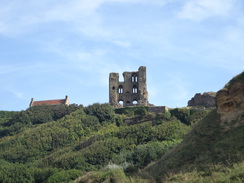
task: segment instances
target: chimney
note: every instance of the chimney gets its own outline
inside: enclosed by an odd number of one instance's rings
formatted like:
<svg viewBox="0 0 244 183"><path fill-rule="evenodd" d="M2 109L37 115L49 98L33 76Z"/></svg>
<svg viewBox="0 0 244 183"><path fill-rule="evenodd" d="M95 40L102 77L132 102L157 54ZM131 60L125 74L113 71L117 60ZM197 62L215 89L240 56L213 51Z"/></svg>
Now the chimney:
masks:
<svg viewBox="0 0 244 183"><path fill-rule="evenodd" d="M69 106L70 102L69 104L69 99L67 95L65 97L65 105Z"/></svg>

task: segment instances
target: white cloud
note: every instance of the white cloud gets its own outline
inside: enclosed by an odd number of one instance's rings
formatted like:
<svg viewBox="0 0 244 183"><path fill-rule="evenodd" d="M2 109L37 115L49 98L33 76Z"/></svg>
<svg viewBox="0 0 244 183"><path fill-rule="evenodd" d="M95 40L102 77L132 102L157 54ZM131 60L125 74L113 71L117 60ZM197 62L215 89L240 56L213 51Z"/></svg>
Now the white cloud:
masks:
<svg viewBox="0 0 244 183"><path fill-rule="evenodd" d="M1 6L0 15L1 18L0 23L0 33L7 35L11 35L24 33L32 30L45 23L56 22L64 22L68 23L70 30L73 26L84 33L94 36L95 35L93 32L97 33L101 32L106 33L99 25L101 22L101 18L97 11L101 6L107 3L118 3L141 4L150 4L163 5L171 0L119 0L75 0L71 1L67 0L58 1L48 0L37 1L25 0L24 2L19 0L13 0L8 2L6 1L0 2L0 8Z"/></svg>
<svg viewBox="0 0 244 183"><path fill-rule="evenodd" d="M234 4L235 0L189 0L191 1L187 1L180 12L179 11L178 17L184 19L188 19L196 21L201 21L208 18L216 16L228 16L232 9Z"/></svg>
<svg viewBox="0 0 244 183"><path fill-rule="evenodd" d="M176 1L174 0L104 0L104 2L108 2L123 3L138 4L154 4L162 6L173 1Z"/></svg>
<svg viewBox="0 0 244 183"><path fill-rule="evenodd" d="M49 0L45 0L41 3L37 1L30 1L26 0L25 3L17 0L12 1L7 3L0 3L0 7L5 7L0 12L0 17L4 17L0 21L0 29L2 33L7 35L24 33L32 30L36 28L38 29L41 25L45 23L56 22L65 22L71 24L69 25L76 24L82 24L86 21L89 25L92 22L97 23L98 16L95 14L95 10L100 6L103 1L101 0L96 0L90 1L86 0L80 1L77 0L73 1L65 1L59 2L55 1L55 3Z"/></svg>

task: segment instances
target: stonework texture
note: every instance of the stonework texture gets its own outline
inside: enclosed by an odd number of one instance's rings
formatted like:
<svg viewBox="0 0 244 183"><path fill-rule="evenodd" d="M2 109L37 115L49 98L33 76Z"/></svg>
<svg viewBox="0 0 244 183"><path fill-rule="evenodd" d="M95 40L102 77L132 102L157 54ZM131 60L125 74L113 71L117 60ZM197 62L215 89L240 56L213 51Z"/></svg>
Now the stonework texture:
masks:
<svg viewBox="0 0 244 183"><path fill-rule="evenodd" d="M138 71L129 72L125 72L123 73L124 81L122 82L119 81L119 73L110 73L109 78L109 103L115 107L118 108L118 107L137 106L147 106L149 105L148 98L148 94L146 82L146 67L142 66L138 69Z"/></svg>
<svg viewBox="0 0 244 183"><path fill-rule="evenodd" d="M199 106L208 107L206 108L211 107L216 107L215 97L216 93L212 92L206 92L202 94L200 93L195 94L195 95L192 99L188 101L188 105L189 107L192 106Z"/></svg>
<svg viewBox="0 0 244 183"><path fill-rule="evenodd" d="M169 111L169 108L166 106L152 106L154 107L149 107L149 112L158 113L164 113Z"/></svg>

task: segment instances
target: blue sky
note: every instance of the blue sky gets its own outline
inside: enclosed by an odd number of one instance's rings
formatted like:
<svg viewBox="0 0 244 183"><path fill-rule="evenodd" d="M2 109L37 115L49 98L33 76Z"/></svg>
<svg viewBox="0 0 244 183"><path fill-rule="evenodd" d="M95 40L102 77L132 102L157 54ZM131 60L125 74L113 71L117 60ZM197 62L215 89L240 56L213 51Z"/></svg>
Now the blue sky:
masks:
<svg viewBox="0 0 244 183"><path fill-rule="evenodd" d="M149 94L149 102L156 105L165 105L171 107L179 107L186 106L188 101L197 93L201 93L209 91L219 91L231 78L244 70L244 0L238 0L33 0L0 0L0 85L0 110L25 110L28 106L32 97L36 100L61 99L68 95L71 103L82 104L86 106L97 102L104 103L109 102L108 89L108 78L110 72L117 72L121 73L125 71L135 71L141 66L147 66L147 83Z"/></svg>

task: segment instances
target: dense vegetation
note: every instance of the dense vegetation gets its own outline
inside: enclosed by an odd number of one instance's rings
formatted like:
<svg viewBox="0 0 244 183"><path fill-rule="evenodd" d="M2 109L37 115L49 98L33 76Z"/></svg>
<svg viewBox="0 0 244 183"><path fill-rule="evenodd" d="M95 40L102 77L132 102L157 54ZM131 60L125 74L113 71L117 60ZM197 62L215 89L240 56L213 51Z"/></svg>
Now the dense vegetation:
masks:
<svg viewBox="0 0 244 183"><path fill-rule="evenodd" d="M79 183L96 182L110 183L164 182L244 182L244 145L243 141L244 137L243 115L238 118L239 124L238 128L233 127L226 131L224 127L220 125L221 121L218 113L214 110L199 108L177 108L161 113L149 113L149 107L132 107L115 109L108 104L96 104L85 107L76 105L46 106L48 105L35 106L21 112L5 111L0 111L0 183L7 183L50 183L73 182ZM237 82L244 82L244 72L234 78L225 86L226 90Z"/></svg>
<svg viewBox="0 0 244 183"><path fill-rule="evenodd" d="M150 166L144 169L143 174L153 178L160 182L237 182L244 182L244 166L243 162L244 156L244 145L243 141L244 137L244 126L243 103L243 99L238 101L234 109L229 111L229 115L233 115L232 122L228 121L215 110L214 110L209 113L197 124L177 147L165 155L159 160ZM243 95L242 89L244 85L244 71L242 73L233 78L220 92L224 90L226 95L220 97L228 102L232 96L236 96L242 99ZM236 90L233 93L232 89ZM219 99L217 94L217 101ZM234 97L231 99L235 101Z"/></svg>
<svg viewBox="0 0 244 183"><path fill-rule="evenodd" d="M74 105L68 106L49 106L45 105L32 107L24 111L18 112L11 112L1 111L0 136L0 182L66 182L73 180L86 172L95 171L112 167L118 167L128 175L147 165L151 162L159 158L169 150L179 143L190 130L189 122L191 114L187 111L187 117L188 122L182 121L180 116L168 112L156 114L152 113L148 113L148 108L142 107L124 109L116 112L114 108L108 104L94 104L87 107ZM133 125L125 123L127 119L134 121ZM200 115L199 120L202 116L202 112L194 111Z"/></svg>
<svg viewBox="0 0 244 183"><path fill-rule="evenodd" d="M11 119L20 112L14 111L0 111L0 124L2 124L9 121Z"/></svg>
<svg viewBox="0 0 244 183"><path fill-rule="evenodd" d="M194 128L190 134L198 133L204 142L209 140L204 135L208 131L198 132L193 130L199 128L197 124L206 124L217 131L210 132L214 139L214 133L218 133L216 123L209 124L203 121L215 120L215 117L211 118L214 114L208 110L202 110L195 108L180 108L172 109L163 113L149 113L147 107L132 107L120 109L115 109L108 104L99 104L97 103L86 107L74 105L68 106L47 106L45 105L33 107L21 112L11 112L1 111L0 122L0 182L41 182L53 183L56 182L68 182L72 181L79 182L151 182L155 180L150 176L145 176L148 172L156 177L156 171L152 172L150 168L143 172L143 176L137 174L154 161L158 162L161 157L168 157L170 152L174 152L179 158L176 162L172 160L170 167L181 167L180 164L188 164L184 160L187 155L189 160L194 158L194 152L197 153L196 148L202 151L214 144L199 146L193 143L185 148L182 154L178 153L178 149L182 146L181 142L187 133ZM239 130L237 138L242 138L242 129ZM187 176L182 173L178 179L171 178L173 180L183 180L181 176ZM227 145L220 143L218 148ZM192 142L188 134L187 141ZM229 151L228 156L232 153L235 151ZM220 159L226 157L221 155ZM236 150L235 155L240 151ZM162 166L155 169L162 169ZM199 159L198 163L203 163ZM236 167L240 168L239 163Z"/></svg>
<svg viewBox="0 0 244 183"><path fill-rule="evenodd" d="M18 112L0 111L0 137L2 137L8 135L13 135L18 133L21 131L25 130L25 128L33 128L40 124L52 121L55 121L73 112L79 108L80 107L76 105L64 106L66 105L54 106L42 105L44 106L35 106L28 109L24 111Z"/></svg>
<svg viewBox="0 0 244 183"><path fill-rule="evenodd" d="M167 181L178 182L183 182L187 180L189 182L199 182L203 181L210 182L242 182L244 178L243 170L244 170L243 162L244 156L244 145L243 141L244 137L244 127L243 125L237 128L234 128L228 131L224 131L222 126L220 124L220 118L216 110L213 110L196 126L192 130L185 138L183 142L159 161L146 169L147 174L165 182ZM174 176L167 177L166 174L174 174Z"/></svg>

